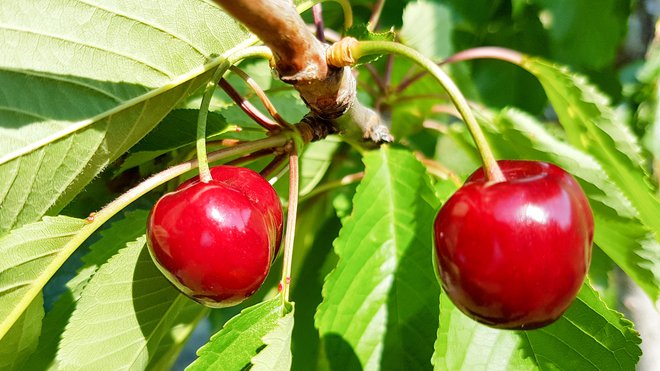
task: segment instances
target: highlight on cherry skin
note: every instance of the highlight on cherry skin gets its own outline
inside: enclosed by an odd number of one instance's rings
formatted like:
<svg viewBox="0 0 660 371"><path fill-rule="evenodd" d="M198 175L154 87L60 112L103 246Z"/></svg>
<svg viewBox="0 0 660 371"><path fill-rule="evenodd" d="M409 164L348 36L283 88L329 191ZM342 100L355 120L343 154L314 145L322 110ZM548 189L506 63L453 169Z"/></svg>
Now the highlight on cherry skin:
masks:
<svg viewBox="0 0 660 371"><path fill-rule="evenodd" d="M277 194L269 182L251 169L229 166L218 166L211 169L212 180L204 183L197 177L183 183L173 192L164 195L153 207L147 220L147 240L149 251L157 267L180 291L195 300L209 307L226 307L238 304L256 292L263 283L279 248L282 234L282 208Z"/></svg>
<svg viewBox="0 0 660 371"><path fill-rule="evenodd" d="M438 274L444 290L457 308L476 321L492 327L506 329L534 329L550 324L558 319L568 308L579 292L589 268L594 230L593 215L586 196L575 179L564 170L553 164L534 161L503 160L498 163L506 179L502 182L489 182L482 169L477 170L455 194L440 209L434 222L434 240Z"/></svg>

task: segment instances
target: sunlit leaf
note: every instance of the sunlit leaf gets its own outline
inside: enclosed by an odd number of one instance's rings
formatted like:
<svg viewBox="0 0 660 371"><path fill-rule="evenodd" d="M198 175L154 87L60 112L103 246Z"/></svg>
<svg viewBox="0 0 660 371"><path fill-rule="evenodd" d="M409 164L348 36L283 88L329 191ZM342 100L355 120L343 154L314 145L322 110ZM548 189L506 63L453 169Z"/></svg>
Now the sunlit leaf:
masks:
<svg viewBox="0 0 660 371"><path fill-rule="evenodd" d="M660 241L660 201L649 185L640 146L628 127L616 118L607 98L599 92L582 77L571 73L562 68L536 58L525 58L521 65L535 75L542 84L567 134L569 142L574 146L590 154L598 160L609 177L622 191L634 206L642 222L656 234L656 240Z"/></svg>
<svg viewBox="0 0 660 371"><path fill-rule="evenodd" d="M247 32L212 3L203 1L162 1L152 0L136 2L112 1L72 2L66 0L25 2L10 0L0 4L0 37L3 41L3 51L0 56L0 192L0 232L37 220L46 213L56 213L78 193L99 171L129 148L157 124L179 101L208 80L220 58L212 59L249 38Z"/></svg>
<svg viewBox="0 0 660 371"><path fill-rule="evenodd" d="M282 299L278 296L271 299L245 309L238 315L226 323L222 330L215 334L207 344L198 350L198 359L187 369L192 370L225 369L230 370L240 370L251 364L251 360L262 350L265 344L264 337L273 331L277 332L280 318L284 315L292 314L293 308L282 308Z"/></svg>
<svg viewBox="0 0 660 371"><path fill-rule="evenodd" d="M61 337L78 301L83 290L100 266L104 264L114 255L129 242L133 241L144 234L148 210L137 210L130 212L126 212L120 220L114 222L99 233L100 237L90 248L88 253L82 257L83 265L77 270L77 274L66 283L66 291L60 296L44 319L43 326L38 348L32 355L25 367L29 369L39 369L56 368L55 358Z"/></svg>
<svg viewBox="0 0 660 371"><path fill-rule="evenodd" d="M0 293L0 338L4 335L38 294L54 272L68 257L71 253L64 247L86 224L84 220L61 216L59 217L45 217L43 221L24 226L0 238Z"/></svg>
<svg viewBox="0 0 660 371"><path fill-rule="evenodd" d="M21 368L24 364L25 360L34 352L37 347L42 327L42 320L44 316L43 296L39 295L35 299L21 316L14 324L9 331L0 341L0 370L13 370Z"/></svg>
<svg viewBox="0 0 660 371"><path fill-rule="evenodd" d="M145 239L144 235L122 249L97 271L84 289L62 337L57 357L60 366L64 369L78 368L99 369L143 369L157 365L167 368L171 365L183 344L205 312L204 308L176 290L155 266L146 248Z"/></svg>
<svg viewBox="0 0 660 371"><path fill-rule="evenodd" d="M533 370L537 369L582 370L632 370L642 354L639 345L641 341L631 322L623 318L621 314L608 308L598 295L586 282L577 298L565 314L556 323L540 329L527 331L498 330L484 326L470 319L458 310L444 294L441 299L440 310L441 315L435 354L433 360L436 370L475 369L502 370Z"/></svg>
<svg viewBox="0 0 660 371"><path fill-rule="evenodd" d="M406 7L403 13L403 25L400 34L403 43L414 48L426 56L434 60L439 60L449 57L453 51L451 38L452 34L452 15L450 10L447 5L426 1L410 2Z"/></svg>
<svg viewBox="0 0 660 371"><path fill-rule="evenodd" d="M434 271L432 255L432 224L438 203L423 167L410 152L382 146L380 150L367 153L364 160L366 166L365 177L357 188L352 214L345 223L335 244L335 251L339 257L338 267L327 277L323 290L323 303L319 306L315 320L324 344L325 357L335 369L375 368L384 367L396 369L429 369L432 350L432 342L437 322L437 302L439 287Z"/></svg>
<svg viewBox="0 0 660 371"><path fill-rule="evenodd" d="M259 371L290 371L292 359L291 350L291 339L294 322L294 313L293 309L289 313L278 319L276 327L265 335L262 339L265 346L251 361L253 366L252 370Z"/></svg>
<svg viewBox="0 0 660 371"><path fill-rule="evenodd" d="M549 30L551 50L555 59L567 64L582 66L593 69L601 69L611 64L614 60L627 30L628 16L631 8L628 1L608 0L583 0L579 1L533 0L543 8L545 25Z"/></svg>

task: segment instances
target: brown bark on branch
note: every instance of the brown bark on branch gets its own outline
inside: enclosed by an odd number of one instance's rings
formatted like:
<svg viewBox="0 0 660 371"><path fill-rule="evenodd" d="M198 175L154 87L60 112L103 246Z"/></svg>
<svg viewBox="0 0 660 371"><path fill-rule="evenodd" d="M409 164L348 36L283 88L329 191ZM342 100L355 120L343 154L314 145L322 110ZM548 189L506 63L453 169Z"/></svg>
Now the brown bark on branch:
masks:
<svg viewBox="0 0 660 371"><path fill-rule="evenodd" d="M365 138L369 138L376 142L386 142L392 139L386 126L382 125L380 117L376 113L361 105L356 98L356 82L348 67L340 68L329 66L326 61L326 46L316 39L297 12L291 0L214 0L231 15L242 23L272 50L275 60L275 66L282 81L292 84L299 92L313 114L324 120L330 120L343 130L350 126L359 128ZM342 116L341 124L334 121Z"/></svg>
<svg viewBox="0 0 660 371"><path fill-rule="evenodd" d="M268 46L272 49L276 62L277 69L283 81L295 83L299 81L320 80L324 79L329 71L325 59L325 47L309 32L301 32L306 26L290 0L214 0L219 4L230 14L244 25Z"/></svg>

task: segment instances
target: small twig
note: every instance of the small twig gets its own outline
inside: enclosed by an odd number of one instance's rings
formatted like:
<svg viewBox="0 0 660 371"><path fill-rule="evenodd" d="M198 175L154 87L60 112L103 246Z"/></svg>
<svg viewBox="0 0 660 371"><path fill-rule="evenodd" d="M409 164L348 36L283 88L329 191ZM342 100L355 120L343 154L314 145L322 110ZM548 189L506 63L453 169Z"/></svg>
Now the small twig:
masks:
<svg viewBox="0 0 660 371"><path fill-rule="evenodd" d="M376 69L372 64L365 64L365 67L374 80L378 86L381 92L385 93L387 88L385 80L382 78Z"/></svg>
<svg viewBox="0 0 660 371"><path fill-rule="evenodd" d="M523 58L522 54L516 51L499 47L478 47L476 48L468 49L457 53L438 63L438 65L442 65L477 59L496 59L506 61L515 64L520 64ZM408 78L402 80L397 89L397 93L400 93L412 84L426 75L429 71L422 71Z"/></svg>
<svg viewBox="0 0 660 371"><path fill-rule="evenodd" d="M392 100L392 103L399 103L413 100L414 101L425 99L431 99L435 100L440 99L444 99L448 98L448 95L443 92L438 92L440 93L432 94L418 94L403 96L396 97L396 98Z"/></svg>
<svg viewBox="0 0 660 371"><path fill-rule="evenodd" d="M295 227L297 215L299 184L298 152L295 144L291 150L289 158L289 169L290 173L289 190L289 206L287 213L286 231L283 252L283 259L282 278L281 283L283 304L286 304L289 300L292 258L295 233Z"/></svg>
<svg viewBox="0 0 660 371"><path fill-rule="evenodd" d="M373 6L373 8L372 13L367 26L368 31L372 32L373 31L377 28L382 11L384 6L385 0L377 0Z"/></svg>
<svg viewBox="0 0 660 371"><path fill-rule="evenodd" d="M324 35L326 42L331 44L338 41L342 38L341 34L334 30L326 27L325 29L324 27ZM308 25L308 29L313 32L316 32L316 26L314 25Z"/></svg>
<svg viewBox="0 0 660 371"><path fill-rule="evenodd" d="M510 49L498 47L475 47L477 48L468 49L457 53L451 56L439 63L441 65L477 59L496 59L509 62L518 65L522 63L523 55L519 52Z"/></svg>
<svg viewBox="0 0 660 371"><path fill-rule="evenodd" d="M312 191L301 197L300 202L303 202L316 196L320 194L331 190L337 188L349 185L358 182L364 178L364 172L357 172L359 173L350 174L343 177L337 180L327 182L316 187Z"/></svg>
<svg viewBox="0 0 660 371"><path fill-rule="evenodd" d="M273 131L279 129L280 125L263 114L253 105L242 96L223 78L219 80L219 85L242 110L257 123L269 131Z"/></svg>
<svg viewBox="0 0 660 371"><path fill-rule="evenodd" d="M447 134L449 131L447 125L438 122L433 120L424 120L422 124L423 127L427 129L433 130L443 134Z"/></svg>
<svg viewBox="0 0 660 371"><path fill-rule="evenodd" d="M325 39L324 24L322 13L322 3L317 3L312 7L312 11L314 20L316 35L317 39L323 43L325 43Z"/></svg>
<svg viewBox="0 0 660 371"><path fill-rule="evenodd" d="M434 160L430 159L426 157L420 152L415 152L415 155L420 162L426 167L428 172L433 175L439 178L444 180L448 180L458 187L462 186L461 185L461 179L453 172L440 163Z"/></svg>
<svg viewBox="0 0 660 371"><path fill-rule="evenodd" d="M272 149L267 149L254 152L237 158L232 160L225 163L225 165L232 166L237 166L252 162L256 160L273 154L274 149L270 148Z"/></svg>
<svg viewBox="0 0 660 371"><path fill-rule="evenodd" d="M378 97L379 96L380 96L379 92L378 92L370 85L362 81L358 81L357 84L359 87L369 93L369 95Z"/></svg>
<svg viewBox="0 0 660 371"><path fill-rule="evenodd" d="M447 114L462 120L462 118L459 111L457 110L455 106L446 104L437 104L439 105L435 105L431 108L431 112L434 113Z"/></svg>
<svg viewBox="0 0 660 371"><path fill-rule="evenodd" d="M271 176L271 174L275 173L281 166L287 160L288 154L284 153L277 155L272 161L261 170L260 175L265 178L267 178Z"/></svg>
<svg viewBox="0 0 660 371"><path fill-rule="evenodd" d="M231 66L230 70L237 75L247 83L250 88L254 91L260 100L271 116L280 126L289 128L290 124L280 116L277 110L264 92L254 79L252 79L249 75L239 68L235 66Z"/></svg>
<svg viewBox="0 0 660 371"><path fill-rule="evenodd" d="M393 67L394 61L394 55L391 54L387 56L386 66L384 76L384 83L386 87L386 92L388 92L390 87L392 76Z"/></svg>
<svg viewBox="0 0 660 371"><path fill-rule="evenodd" d="M223 139L217 140L207 141L207 146L215 146L232 147L245 142L236 139L231 139L227 138L229 139Z"/></svg>
<svg viewBox="0 0 660 371"><path fill-rule="evenodd" d="M410 75L403 78L399 84L396 90L396 93L401 93L411 85L423 77L427 74L427 71L422 71L412 75Z"/></svg>

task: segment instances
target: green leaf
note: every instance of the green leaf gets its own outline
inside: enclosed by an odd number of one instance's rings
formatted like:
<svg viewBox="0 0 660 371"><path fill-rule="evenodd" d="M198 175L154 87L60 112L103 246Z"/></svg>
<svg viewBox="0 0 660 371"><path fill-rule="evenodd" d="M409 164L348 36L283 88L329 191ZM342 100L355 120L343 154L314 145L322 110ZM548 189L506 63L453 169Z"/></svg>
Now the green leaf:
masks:
<svg viewBox="0 0 660 371"><path fill-rule="evenodd" d="M264 337L273 331L277 332L279 321L283 314L288 315L294 308L283 308L281 298L277 296L271 299L245 309L239 314L226 323L222 330L212 336L210 341L198 350L198 359L189 366L188 370L202 370L217 369L240 370L251 364L251 360L262 350L265 344Z"/></svg>
<svg viewBox="0 0 660 371"><path fill-rule="evenodd" d="M451 36L453 24L451 11L447 5L422 0L409 3L404 10L403 15L403 26L400 33L401 41L405 44L415 49L426 56L436 61L449 57L453 51Z"/></svg>
<svg viewBox="0 0 660 371"><path fill-rule="evenodd" d="M196 124L199 110L189 109L175 109L168 114L153 130L130 149L128 157L123 161L118 173L130 168L149 161L163 154L178 148L195 143L196 137ZM219 134L227 130L228 126L223 117L215 112L208 112L206 135L211 136Z"/></svg>
<svg viewBox="0 0 660 371"><path fill-rule="evenodd" d="M366 153L364 160L366 166L365 177L358 187L354 200L354 208L335 242L335 251L340 259L334 271L327 276L323 289L323 303L319 306L315 320L324 344L324 352L333 369L372 369L383 367L394 369L424 369L430 367L429 360L432 353L432 342L437 322L437 304L439 288L434 271L432 255L432 224L438 203L424 168L410 152L384 146L379 150Z"/></svg>
<svg viewBox="0 0 660 371"><path fill-rule="evenodd" d="M533 0L543 7L545 25L550 35L550 45L553 57L563 63L587 67L593 69L601 69L613 63L628 28L627 23L631 7L628 0L584 0L580 1L562 0Z"/></svg>
<svg viewBox="0 0 660 371"><path fill-rule="evenodd" d="M336 216L331 201L331 196L327 193L313 198L306 201L299 206L294 245L295 249L292 265L292 286L291 297L296 303L295 325L292 339L293 357L292 370L307 371L319 363L319 349L320 341L318 332L314 326L314 317L316 309L322 300L321 292L324 278L334 266L336 260L332 248L332 242L336 237L341 226L339 220Z"/></svg>
<svg viewBox="0 0 660 371"><path fill-rule="evenodd" d="M639 334L633 329L633 324L616 311L608 308L588 282L585 282L577 298L562 318L552 325L538 330L523 332L519 332L525 343L525 350L535 358L541 369L556 369L633 370L641 354Z"/></svg>
<svg viewBox="0 0 660 371"><path fill-rule="evenodd" d="M26 359L34 352L37 347L42 326L42 319L44 316L43 295L38 295L28 308L14 324L7 334L0 340L0 370L14 370L19 369L23 366Z"/></svg>
<svg viewBox="0 0 660 371"><path fill-rule="evenodd" d="M88 253L82 258L83 266L78 269L76 274L66 285L66 291L58 299L45 317L38 347L26 365L25 369L41 370L49 368L56 368L55 358L61 337L70 318L80 298L82 291L99 268L128 243L136 239L144 234L148 210L135 210L137 211L126 212L120 220L113 222L110 226L99 233L100 237L96 242L92 244Z"/></svg>
<svg viewBox="0 0 660 371"><path fill-rule="evenodd" d="M80 368L91 369L122 369L169 368L183 344L205 312L204 308L176 290L155 266L146 248L144 235L121 250L99 269L84 289L62 337L57 359L62 369Z"/></svg>
<svg viewBox="0 0 660 371"><path fill-rule="evenodd" d="M494 15L503 2L502 0L475 0L467 2L462 0L448 0L446 1L457 14L466 21L470 23L478 29Z"/></svg>
<svg viewBox="0 0 660 371"><path fill-rule="evenodd" d="M639 144L627 126L616 118L607 99L582 77L568 72L564 69L535 58L525 58L521 65L536 76L542 84L568 136L568 140L571 144L595 157L602 165L606 173L623 192L634 206L642 222L656 234L656 240L660 241L660 201L649 185Z"/></svg>
<svg viewBox="0 0 660 371"><path fill-rule="evenodd" d="M499 330L482 325L466 316L456 308L444 292L440 298L440 319L432 362L435 370L522 370L537 370L537 366L531 357L525 357L522 347L522 339L513 331Z"/></svg>
<svg viewBox="0 0 660 371"><path fill-rule="evenodd" d="M621 314L608 308L599 297L597 292L585 283L577 298L562 317L552 325L537 330L523 331L498 330L481 325L470 319L455 308L445 294L441 299L441 318L433 361L436 370L473 369L512 370L547 369L570 370L633 370L642 353L639 347L641 340L629 321L623 318Z"/></svg>
<svg viewBox="0 0 660 371"><path fill-rule="evenodd" d="M0 232L37 220L46 213L55 214L65 205L102 169L145 135L183 98L206 82L221 59L210 58L227 52L248 39L248 32L210 2L193 0L121 2L117 1L71 3L66 0L21 2L5 0L0 6L0 39L5 40L0 58L0 176Z"/></svg>
<svg viewBox="0 0 660 371"><path fill-rule="evenodd" d="M497 128L499 141L492 141L501 156L548 161L559 165L577 178L588 197L595 216L595 243L620 267L655 301L660 300L660 245L648 228L641 223L633 206L623 192L605 172L605 167L593 157L566 143L560 141L547 132L543 127L531 117L510 108L494 118L494 124Z"/></svg>
<svg viewBox="0 0 660 371"><path fill-rule="evenodd" d="M49 279L70 254L65 245L87 224L84 220L60 216L58 217L45 217L43 221L23 226L0 238L0 339L4 336L10 328L38 294Z"/></svg>
<svg viewBox="0 0 660 371"><path fill-rule="evenodd" d="M262 339L265 346L251 361L254 367L251 369L257 371L286 371L290 370L292 361L291 346L291 340L294 323L294 307L290 312L278 319L276 327L265 335Z"/></svg>
<svg viewBox="0 0 660 371"><path fill-rule="evenodd" d="M310 143L305 149L300 160L300 195L305 195L312 191L324 177L333 159L333 156L341 144L341 140L333 135L324 140Z"/></svg>

